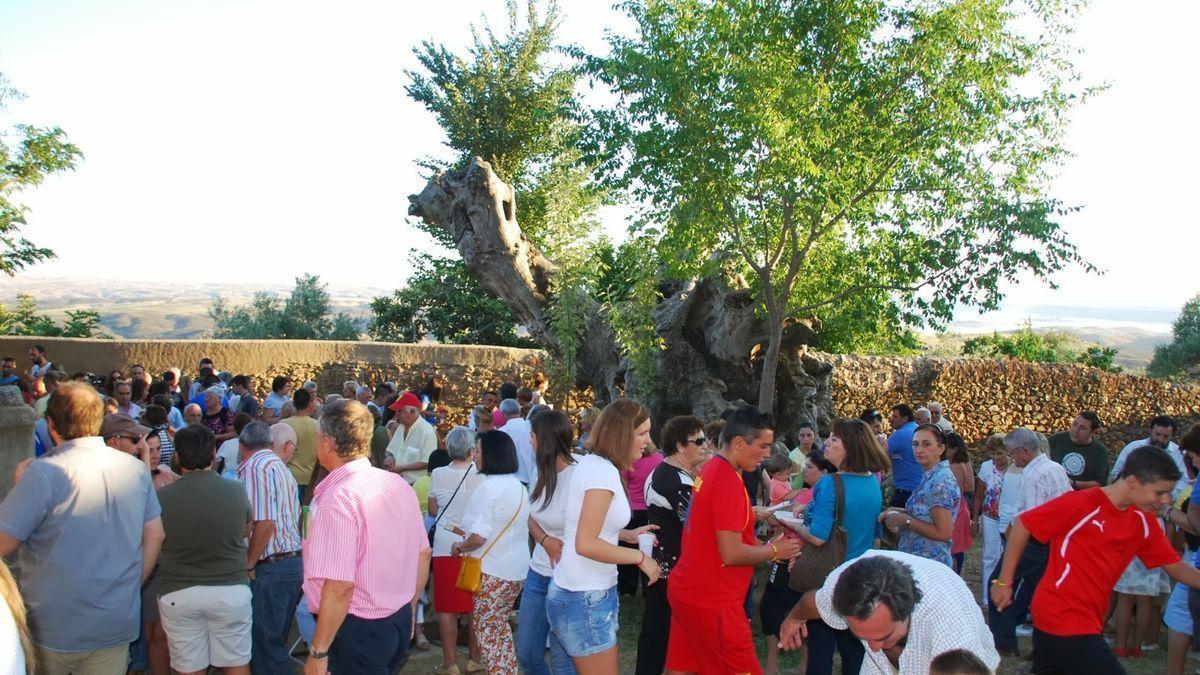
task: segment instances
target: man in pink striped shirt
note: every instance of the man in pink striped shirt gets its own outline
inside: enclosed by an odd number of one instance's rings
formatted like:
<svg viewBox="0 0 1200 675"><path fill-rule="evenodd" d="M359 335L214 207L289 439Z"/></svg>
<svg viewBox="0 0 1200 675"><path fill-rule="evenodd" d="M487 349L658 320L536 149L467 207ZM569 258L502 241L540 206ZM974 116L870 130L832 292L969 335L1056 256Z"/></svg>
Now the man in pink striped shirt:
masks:
<svg viewBox="0 0 1200 675"><path fill-rule="evenodd" d="M329 473L314 490L309 531L303 546L303 592L308 609L316 616L317 623L305 668L306 675L388 675L404 663L414 633L413 608L427 580L431 553L417 496L401 476L372 467L367 459L375 421L368 408L357 401L342 400L330 405L320 419L316 459Z"/></svg>

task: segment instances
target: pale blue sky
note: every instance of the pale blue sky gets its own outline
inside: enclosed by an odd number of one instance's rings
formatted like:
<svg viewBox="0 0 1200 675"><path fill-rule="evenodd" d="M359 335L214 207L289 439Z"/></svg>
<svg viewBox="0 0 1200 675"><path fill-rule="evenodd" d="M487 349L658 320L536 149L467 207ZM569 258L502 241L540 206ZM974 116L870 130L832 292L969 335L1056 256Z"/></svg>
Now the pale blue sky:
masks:
<svg viewBox="0 0 1200 675"><path fill-rule="evenodd" d="M26 275L111 278L147 285L221 279L280 284L307 270L337 285L394 287L407 276L408 251L428 238L406 223L407 195L423 186L414 160L440 150L441 133L430 115L404 95L404 69L415 66L411 48L424 38L464 46L470 24L486 14L499 29L505 17L503 0L455 0L439 3L363 0L341 3L270 0L153 1L149 0L0 0L0 70L28 99L12 106L4 121L61 125L88 156L78 171L52 179L24 199L32 209L27 236L58 251L58 260L38 266ZM1076 112L1067 143L1078 155L1061 173L1059 196L1086 208L1068 222L1084 254L1108 274L1062 273L1057 293L1032 282L1013 288L999 321L1012 321L1038 304L1175 309L1200 288L1195 257L1200 241L1200 218L1193 207L1200 139L1196 131L1196 25L1200 23L1200 3L1192 0L1101 0L1085 14L1078 32L1083 73L1092 81L1109 81L1112 89ZM607 1L563 1L563 39L599 49L604 28L628 25ZM624 226L617 210L606 219L606 229L619 234Z"/></svg>

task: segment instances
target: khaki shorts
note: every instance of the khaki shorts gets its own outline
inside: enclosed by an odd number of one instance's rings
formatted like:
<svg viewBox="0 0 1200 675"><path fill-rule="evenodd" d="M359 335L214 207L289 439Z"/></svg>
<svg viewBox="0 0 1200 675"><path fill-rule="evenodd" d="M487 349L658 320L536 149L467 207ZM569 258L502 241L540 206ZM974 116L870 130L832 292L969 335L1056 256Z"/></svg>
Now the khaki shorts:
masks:
<svg viewBox="0 0 1200 675"><path fill-rule="evenodd" d="M112 647L88 652L61 652L40 648L36 649L38 675L125 675L128 663L129 645L121 644Z"/></svg>
<svg viewBox="0 0 1200 675"><path fill-rule="evenodd" d="M251 592L248 585L228 585L224 586L193 586L161 596L158 601L162 625L167 637L172 668L182 672L204 671L210 665L221 668L247 665L251 658L251 629L252 623Z"/></svg>

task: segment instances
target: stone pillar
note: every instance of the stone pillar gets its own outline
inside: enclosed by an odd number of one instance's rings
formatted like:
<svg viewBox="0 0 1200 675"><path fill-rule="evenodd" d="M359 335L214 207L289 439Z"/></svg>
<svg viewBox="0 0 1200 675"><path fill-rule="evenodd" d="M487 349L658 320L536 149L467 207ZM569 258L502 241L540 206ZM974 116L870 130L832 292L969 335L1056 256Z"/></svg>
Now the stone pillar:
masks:
<svg viewBox="0 0 1200 675"><path fill-rule="evenodd" d="M34 438L33 434L36 417L34 410L26 404L17 386L0 386L0 501L4 498L12 487L12 477L14 469L21 460L34 457Z"/></svg>

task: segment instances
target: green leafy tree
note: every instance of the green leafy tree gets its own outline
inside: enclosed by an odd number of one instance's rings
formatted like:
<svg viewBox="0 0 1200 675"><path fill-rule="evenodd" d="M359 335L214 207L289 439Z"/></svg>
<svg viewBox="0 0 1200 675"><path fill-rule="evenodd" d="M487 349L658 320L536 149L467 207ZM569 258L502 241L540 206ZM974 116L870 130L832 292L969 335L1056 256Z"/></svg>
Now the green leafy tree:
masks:
<svg viewBox="0 0 1200 675"><path fill-rule="evenodd" d="M484 292L470 276L462 259L436 257L425 254L413 254L410 259L410 267L415 271L406 286L390 295L373 299L370 306L373 314L367 332L374 341L416 343L431 335L439 342L461 344L479 344L518 347L536 346L532 341L519 335L517 331L518 322L512 311L501 301Z"/></svg>
<svg viewBox="0 0 1200 675"><path fill-rule="evenodd" d="M1019 330L1005 334L995 332L991 335L976 336L965 341L961 349L962 355L995 358L1004 358L1043 363L1075 363L1100 369L1108 372L1119 373L1123 369L1114 363L1118 349L1092 344L1079 345L1078 339L1066 333L1055 331L1036 331L1028 323Z"/></svg>
<svg viewBox="0 0 1200 675"><path fill-rule="evenodd" d="M1200 365L1200 294L1196 294L1184 304L1172 327L1172 342L1156 347L1154 356L1147 370L1148 374L1155 377L1179 377L1186 373L1189 368Z"/></svg>
<svg viewBox="0 0 1200 675"><path fill-rule="evenodd" d="M596 112L590 156L601 163L608 183L644 204L643 220L674 274L710 273L714 251L731 250L753 283L770 327L757 404L772 409L784 325L789 318L824 317L844 323L827 348L839 349L858 330L881 330L885 342L905 341L906 334L887 325L945 325L957 304L994 309L1002 298L1001 283L1024 271L1043 281L1065 266L1078 264L1091 271L1057 221L1070 210L1048 192L1052 168L1066 156L1062 141L1068 110L1088 92L1079 88L1068 41L1075 3L991 0L758 2L754 0L630 0L621 4L637 26L631 37L611 35L608 56L583 56L588 71L619 98L614 106Z"/></svg>
<svg viewBox="0 0 1200 675"><path fill-rule="evenodd" d="M0 271L11 276L31 265L55 257L52 250L35 245L19 232L26 223L28 208L19 202L21 193L42 183L47 176L74 168L83 155L80 149L68 141L64 131L57 127L39 127L22 124L11 124L5 117L6 104L22 97L21 93L9 87L6 79L0 73ZM12 129L11 135L3 132L8 128Z"/></svg>
<svg viewBox="0 0 1200 675"><path fill-rule="evenodd" d="M290 296L285 300L264 292L256 292L249 306L233 308L219 295L214 298L208 312L215 324L213 336L217 338L250 339L358 340L360 331L360 321L340 312L333 316L327 286L321 283L317 275L306 274L298 278Z"/></svg>
<svg viewBox="0 0 1200 675"><path fill-rule="evenodd" d="M49 316L37 313L36 301L30 294L18 294L16 307L11 311L0 303L0 334L54 337L89 338L112 338L103 332L100 325L101 317L97 312L90 310L69 310L65 312L67 318L61 325Z"/></svg>

